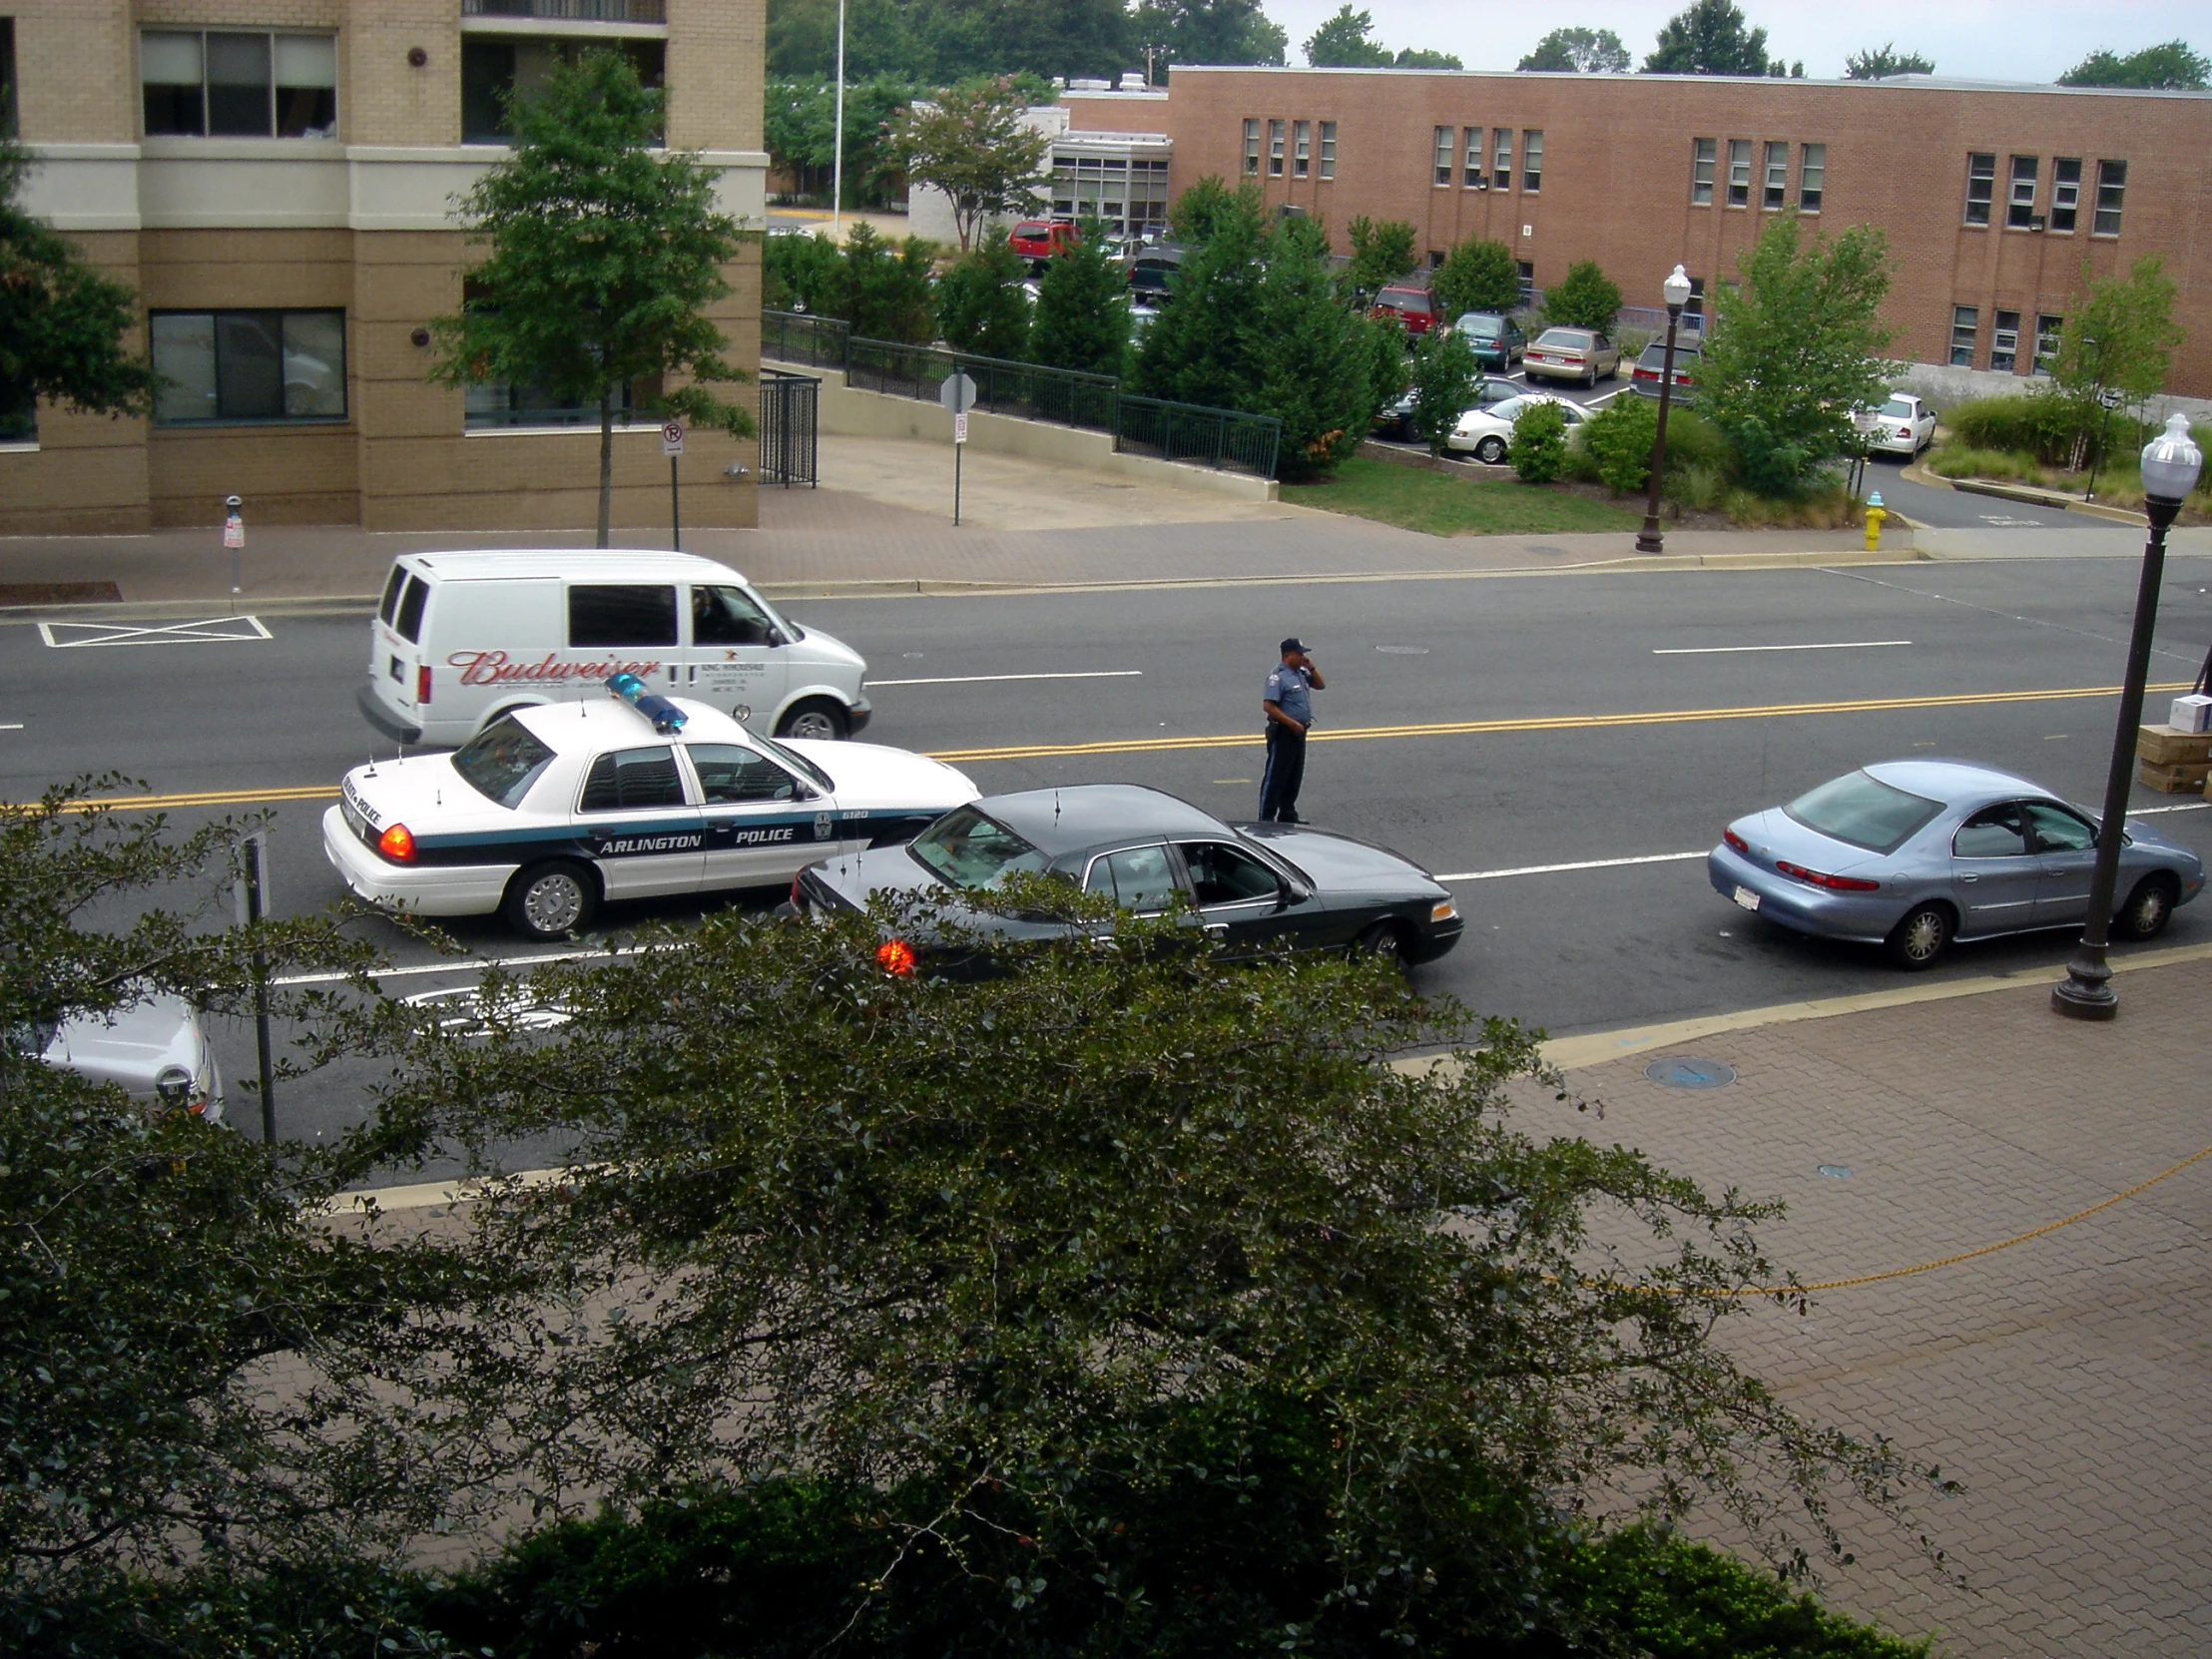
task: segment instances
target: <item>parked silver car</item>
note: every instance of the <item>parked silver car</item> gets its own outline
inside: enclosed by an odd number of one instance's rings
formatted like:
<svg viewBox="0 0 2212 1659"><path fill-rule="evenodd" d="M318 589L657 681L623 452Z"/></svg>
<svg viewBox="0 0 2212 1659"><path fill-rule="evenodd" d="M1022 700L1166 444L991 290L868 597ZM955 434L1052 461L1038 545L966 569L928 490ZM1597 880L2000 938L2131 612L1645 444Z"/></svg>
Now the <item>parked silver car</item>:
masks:
<svg viewBox="0 0 2212 1659"><path fill-rule="evenodd" d="M1919 760L1876 764L1831 781L1788 804L1736 820L1708 856L1709 879L1719 894L1786 927L1821 937L1882 943L1897 964L1914 970L1932 965L1954 940L2081 924L2085 919L2099 824L2094 816L2017 775L1967 762ZM2195 853L2140 825L2130 825L2121 856L2114 936L2143 941L2162 931L2175 907L2190 901L2204 888L2204 865Z"/></svg>
<svg viewBox="0 0 2212 1659"><path fill-rule="evenodd" d="M1576 380L1594 388L1600 378L1613 377L1619 370L1620 350L1606 334L1587 329L1554 326L1545 330L1526 348L1522 365L1525 376L1532 382L1538 378Z"/></svg>
<svg viewBox="0 0 2212 1659"><path fill-rule="evenodd" d="M41 1060L97 1081L118 1084L134 1101L184 1110L213 1124L223 1122L224 1090L219 1070L197 1010L184 999L171 993L147 992L139 1001L108 1016L89 1014L71 1018L42 1033Z"/></svg>

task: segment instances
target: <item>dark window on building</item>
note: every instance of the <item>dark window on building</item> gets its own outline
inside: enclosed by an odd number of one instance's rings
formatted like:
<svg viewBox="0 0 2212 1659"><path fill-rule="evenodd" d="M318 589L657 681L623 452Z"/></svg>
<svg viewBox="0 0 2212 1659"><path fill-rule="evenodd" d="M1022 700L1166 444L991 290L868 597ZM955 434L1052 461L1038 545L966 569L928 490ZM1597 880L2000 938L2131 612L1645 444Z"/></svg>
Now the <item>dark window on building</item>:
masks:
<svg viewBox="0 0 2212 1659"><path fill-rule="evenodd" d="M528 97L563 63L573 63L584 51L601 43L566 39L495 39L463 38L460 57L462 139L464 143L504 144L513 136L508 107L515 96ZM666 45L664 41L629 39L613 43L629 58L643 86L658 89L665 85ZM656 132L654 143L662 143L662 135Z"/></svg>
<svg viewBox="0 0 2212 1659"><path fill-rule="evenodd" d="M1259 174L1261 147L1260 120L1247 118L1243 123L1244 150L1243 155L1243 173L1245 177L1256 178ZM464 101L466 96L464 83Z"/></svg>
<svg viewBox="0 0 2212 1659"><path fill-rule="evenodd" d="M1437 126L1432 129L1432 184L1438 187L1447 187L1452 183L1454 130L1446 126Z"/></svg>
<svg viewBox="0 0 2212 1659"><path fill-rule="evenodd" d="M1520 303L1525 306L1537 303L1538 295L1535 283L1535 270L1533 262L1522 261L1517 263Z"/></svg>
<svg viewBox="0 0 2212 1659"><path fill-rule="evenodd" d="M17 80L14 41L14 23L12 18L0 18L0 138L15 138L19 132L17 105Z"/></svg>
<svg viewBox="0 0 2212 1659"><path fill-rule="evenodd" d="M1748 206L1751 181L1752 157L1752 143L1748 140L1731 140L1729 144L1729 164L1727 194L1727 204L1733 207Z"/></svg>
<svg viewBox="0 0 2212 1659"><path fill-rule="evenodd" d="M2010 373L2016 371L2020 318L2020 313L2015 310L1998 309L1994 313L1988 367L1992 370Z"/></svg>
<svg viewBox="0 0 2212 1659"><path fill-rule="evenodd" d="M1717 159L1717 141L1713 139L1695 139L1693 143L1693 165L1691 199L1693 205L1709 205L1713 202Z"/></svg>
<svg viewBox="0 0 2212 1659"><path fill-rule="evenodd" d="M226 310L222 311L155 311L150 318L153 366L167 381L156 394L155 425L268 421L343 420L347 408L344 313L340 310Z"/></svg>
<svg viewBox="0 0 2212 1659"><path fill-rule="evenodd" d="M676 588L671 584L575 584L568 591L569 642L571 647L672 647L678 643Z"/></svg>
<svg viewBox="0 0 2212 1659"><path fill-rule="evenodd" d="M1512 182L1512 129L1497 128L1492 131L1492 143L1493 149L1491 187L1497 190L1509 190Z"/></svg>
<svg viewBox="0 0 2212 1659"><path fill-rule="evenodd" d="M662 746L609 753L596 758L590 771L579 804L579 812L590 813L680 807L686 805L672 747Z"/></svg>
<svg viewBox="0 0 2212 1659"><path fill-rule="evenodd" d="M1684 306L1684 315L1691 332L1701 332L1705 324L1705 279L1699 276L1693 276L1689 278L1691 293Z"/></svg>
<svg viewBox="0 0 2212 1659"><path fill-rule="evenodd" d="M335 137L336 130L337 63L334 37L324 34L290 34L266 31L148 29L139 37L144 126L147 136L274 137Z"/></svg>
<svg viewBox="0 0 2212 1659"><path fill-rule="evenodd" d="M2097 190L2091 234L2102 236L2116 236L2120 233L2123 202L2128 164L2124 161L2100 160L2098 164Z"/></svg>
<svg viewBox="0 0 2212 1659"><path fill-rule="evenodd" d="M1280 178L1284 174L1285 122L1279 119L1271 119L1268 124L1269 142L1269 174Z"/></svg>
<svg viewBox="0 0 2212 1659"><path fill-rule="evenodd" d="M1975 340L1978 318L1977 308L1972 306L1954 306L1948 360L1950 365L1971 368L1974 364Z"/></svg>
<svg viewBox="0 0 2212 1659"><path fill-rule="evenodd" d="M1789 146L1787 142L1769 141L1764 147L1764 171L1762 205L1764 211L1780 211L1786 206L1788 193L1788 168Z"/></svg>
<svg viewBox="0 0 2212 1659"><path fill-rule="evenodd" d="M2059 314L2039 313L2035 320L2034 360L2031 371L2037 375L2048 375L2060 349L2064 318Z"/></svg>
<svg viewBox="0 0 2212 1659"><path fill-rule="evenodd" d="M2053 232L2070 234L2076 231L2083 165L2079 158L2054 158L2052 164L2052 180L2048 229Z"/></svg>
<svg viewBox="0 0 2212 1659"><path fill-rule="evenodd" d="M1320 146L1319 165L1319 177L1324 180L1333 180L1336 160L1337 122L1320 122L1319 141ZM1163 163L1159 166L1164 170L1167 164Z"/></svg>
<svg viewBox="0 0 2212 1659"><path fill-rule="evenodd" d="M0 444L28 444L37 442L37 430L35 396L27 384L0 386Z"/></svg>
<svg viewBox="0 0 2212 1659"><path fill-rule="evenodd" d="M1294 134L1293 169L1295 177L1304 178L1309 176L1311 169L1311 122L1302 120L1294 123Z"/></svg>
<svg viewBox="0 0 2212 1659"><path fill-rule="evenodd" d="M1463 129L1463 138L1461 183L1464 189L1486 189L1486 172L1484 154L1484 141L1485 129L1479 126L1471 126Z"/></svg>
<svg viewBox="0 0 2212 1659"><path fill-rule="evenodd" d="M1995 154L1969 154L1964 220L1967 226L1986 226L1990 224L1994 190L1995 168Z"/></svg>
<svg viewBox="0 0 2212 1659"><path fill-rule="evenodd" d="M1426 252L1426 261L1427 269L1433 271L1441 267L1447 256L1443 251L1431 249Z"/></svg>
<svg viewBox="0 0 2212 1659"><path fill-rule="evenodd" d="M1825 144L1805 144L1801 148L1799 211L1806 214L1817 214L1821 211L1825 188Z"/></svg>
<svg viewBox="0 0 2212 1659"><path fill-rule="evenodd" d="M1522 190L1527 193L1540 192L1543 148L1543 132L1539 130L1524 130L1522 137Z"/></svg>
<svg viewBox="0 0 2212 1659"><path fill-rule="evenodd" d="M2012 156L2010 160L2010 170L2005 221L2007 228L2032 229L2039 170L2038 157Z"/></svg>

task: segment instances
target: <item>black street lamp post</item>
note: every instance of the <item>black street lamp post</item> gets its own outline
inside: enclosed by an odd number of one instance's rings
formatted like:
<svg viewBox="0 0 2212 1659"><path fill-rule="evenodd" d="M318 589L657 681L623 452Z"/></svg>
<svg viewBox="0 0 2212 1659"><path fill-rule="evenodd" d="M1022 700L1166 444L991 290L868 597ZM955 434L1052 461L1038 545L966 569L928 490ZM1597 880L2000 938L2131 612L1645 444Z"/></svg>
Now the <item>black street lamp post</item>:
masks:
<svg viewBox="0 0 2212 1659"><path fill-rule="evenodd" d="M2150 532L2143 563L2081 945L2068 964L2068 978L2053 987L2052 1006L2061 1015L2084 1020L2107 1020L2116 1016L2117 1002L2106 957L2136 749L2161 582L2167 532L2200 473L2203 457L2190 437L2186 417L2177 413L2169 417L2165 431L2143 449L2141 467Z"/></svg>
<svg viewBox="0 0 2212 1659"><path fill-rule="evenodd" d="M1668 315L1654 446L1651 460L1646 518L1635 544L1638 552L1656 554L1663 552L1663 537L1658 519L1679 319L1693 287L1681 264L1661 285Z"/></svg>

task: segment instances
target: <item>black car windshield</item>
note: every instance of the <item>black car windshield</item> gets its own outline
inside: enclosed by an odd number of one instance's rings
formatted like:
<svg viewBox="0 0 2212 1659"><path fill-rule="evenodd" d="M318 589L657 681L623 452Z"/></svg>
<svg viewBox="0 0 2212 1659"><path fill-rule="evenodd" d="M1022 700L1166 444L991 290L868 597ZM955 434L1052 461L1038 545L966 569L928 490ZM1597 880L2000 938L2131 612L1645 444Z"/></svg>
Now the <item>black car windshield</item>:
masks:
<svg viewBox="0 0 2212 1659"><path fill-rule="evenodd" d="M500 717L450 757L454 771L469 785L495 804L511 810L517 808L548 764L555 758L554 751L530 734L511 716Z"/></svg>
<svg viewBox="0 0 2212 1659"><path fill-rule="evenodd" d="M971 805L948 812L907 845L907 852L934 875L955 887L970 890L992 887L1016 872L1044 873L1049 861L1045 854Z"/></svg>
<svg viewBox="0 0 2212 1659"><path fill-rule="evenodd" d="M1889 786L1862 771L1831 781L1790 803L1784 810L1791 819L1823 834L1882 854L1892 853L1939 814L1942 804Z"/></svg>
<svg viewBox="0 0 2212 1659"><path fill-rule="evenodd" d="M818 766L796 752L768 737L748 733L749 740L759 748L783 763L790 769L803 775L827 792L833 792L835 788L833 780Z"/></svg>

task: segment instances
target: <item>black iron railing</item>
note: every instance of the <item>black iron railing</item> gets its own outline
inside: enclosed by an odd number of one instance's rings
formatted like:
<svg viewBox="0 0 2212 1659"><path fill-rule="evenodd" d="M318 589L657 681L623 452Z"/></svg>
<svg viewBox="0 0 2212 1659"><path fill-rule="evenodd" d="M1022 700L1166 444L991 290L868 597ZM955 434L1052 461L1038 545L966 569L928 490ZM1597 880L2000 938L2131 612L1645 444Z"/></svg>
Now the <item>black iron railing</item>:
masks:
<svg viewBox="0 0 2212 1659"><path fill-rule="evenodd" d="M799 482L814 488L818 483L818 425L820 378L764 368L760 377L760 483L790 486Z"/></svg>
<svg viewBox="0 0 2212 1659"><path fill-rule="evenodd" d="M462 16L505 17L543 20L662 24L666 23L666 0L461 0Z"/></svg>
<svg viewBox="0 0 2212 1659"><path fill-rule="evenodd" d="M976 387L974 406L982 411L1111 434L1116 450L1274 478L1282 430L1280 417L1152 399L1124 392L1116 378L857 336L839 319L773 310L762 313L761 356L767 360L840 369L854 388L935 402L953 372L966 373Z"/></svg>

